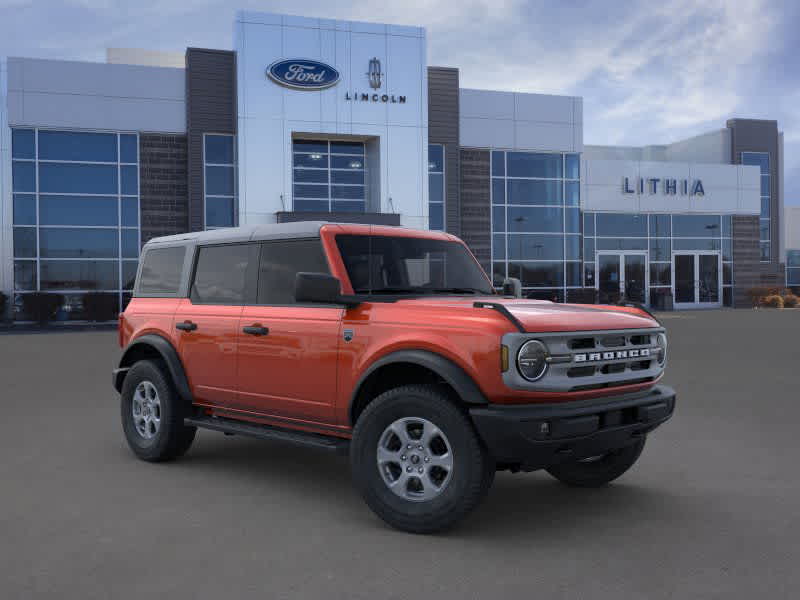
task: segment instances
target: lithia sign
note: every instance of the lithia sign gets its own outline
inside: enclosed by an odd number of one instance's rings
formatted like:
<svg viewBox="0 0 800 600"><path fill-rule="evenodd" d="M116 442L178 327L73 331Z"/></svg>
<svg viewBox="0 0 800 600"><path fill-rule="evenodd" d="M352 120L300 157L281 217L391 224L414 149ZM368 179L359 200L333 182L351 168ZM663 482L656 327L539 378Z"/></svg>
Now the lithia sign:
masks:
<svg viewBox="0 0 800 600"><path fill-rule="evenodd" d="M340 74L338 70L327 64L319 61L308 59L282 59L271 64L267 69L267 77L278 85L297 90L322 90L335 86L340 80ZM344 97L345 101L406 104L406 96L382 93L377 91L382 87L384 75L381 69L381 64L379 58L375 57L369 61L368 70L365 74L373 92L346 91Z"/></svg>
<svg viewBox="0 0 800 600"><path fill-rule="evenodd" d="M687 179L661 178L650 177L648 178L635 178L623 177L622 184L622 192L625 194L631 194L644 195L646 189L648 194L655 194L660 191L665 195L680 195L703 196L705 194L703 185L700 179L691 180Z"/></svg>

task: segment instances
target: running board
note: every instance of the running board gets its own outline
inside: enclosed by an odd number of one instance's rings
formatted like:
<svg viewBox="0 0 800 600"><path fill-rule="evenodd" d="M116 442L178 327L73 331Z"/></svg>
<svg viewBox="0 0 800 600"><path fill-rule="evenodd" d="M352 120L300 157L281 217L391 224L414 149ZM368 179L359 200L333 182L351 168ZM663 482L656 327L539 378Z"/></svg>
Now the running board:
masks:
<svg viewBox="0 0 800 600"><path fill-rule="evenodd" d="M279 428L268 425L255 424L221 417L198 416L183 419L185 425L222 432L227 434L242 435L261 439L281 441L336 452L342 454L347 453L349 446L349 440L335 437L300 431Z"/></svg>

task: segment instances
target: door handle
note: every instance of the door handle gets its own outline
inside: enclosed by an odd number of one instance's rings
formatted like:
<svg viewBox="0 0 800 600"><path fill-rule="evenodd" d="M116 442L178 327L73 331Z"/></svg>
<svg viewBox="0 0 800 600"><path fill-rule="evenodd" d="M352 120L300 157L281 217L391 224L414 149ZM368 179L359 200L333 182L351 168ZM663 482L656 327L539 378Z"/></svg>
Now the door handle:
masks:
<svg viewBox="0 0 800 600"><path fill-rule="evenodd" d="M247 326L243 327L243 332L250 335L254 335L259 336L268 335L269 329L265 327L258 325L254 325L252 326Z"/></svg>
<svg viewBox="0 0 800 600"><path fill-rule="evenodd" d="M184 331L193 331L197 329L197 324L187 320L181 323L176 323L176 329Z"/></svg>

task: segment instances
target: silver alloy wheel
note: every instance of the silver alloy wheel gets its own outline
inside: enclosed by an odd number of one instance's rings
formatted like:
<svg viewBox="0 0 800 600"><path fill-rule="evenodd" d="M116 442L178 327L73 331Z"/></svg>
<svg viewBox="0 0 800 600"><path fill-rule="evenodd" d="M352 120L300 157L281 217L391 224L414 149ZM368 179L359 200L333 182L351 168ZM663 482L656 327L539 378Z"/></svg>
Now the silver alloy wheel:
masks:
<svg viewBox="0 0 800 600"><path fill-rule="evenodd" d="M377 447L377 465L383 481L392 492L403 499L414 501L428 501L442 493L452 479L454 460L452 446L443 432L431 422L423 418L409 417L396 420L385 429L379 440Z"/></svg>
<svg viewBox="0 0 800 600"><path fill-rule="evenodd" d="M160 427L161 417L161 410L160 399L156 387L150 381L144 380L138 384L134 391L132 402L132 412L134 425L140 436L149 440L155 437L158 433Z"/></svg>

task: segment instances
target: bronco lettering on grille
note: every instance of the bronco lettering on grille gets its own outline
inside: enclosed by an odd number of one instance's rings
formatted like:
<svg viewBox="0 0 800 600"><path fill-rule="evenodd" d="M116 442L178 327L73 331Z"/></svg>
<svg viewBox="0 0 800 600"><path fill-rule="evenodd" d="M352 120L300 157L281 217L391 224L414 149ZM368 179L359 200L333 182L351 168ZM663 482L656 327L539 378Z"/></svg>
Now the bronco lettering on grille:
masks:
<svg viewBox="0 0 800 600"><path fill-rule="evenodd" d="M651 350L647 348L637 349L615 351L584 353L576 354L572 357L574 362L588 362L608 360L613 360L637 358L650 358L651 354Z"/></svg>

